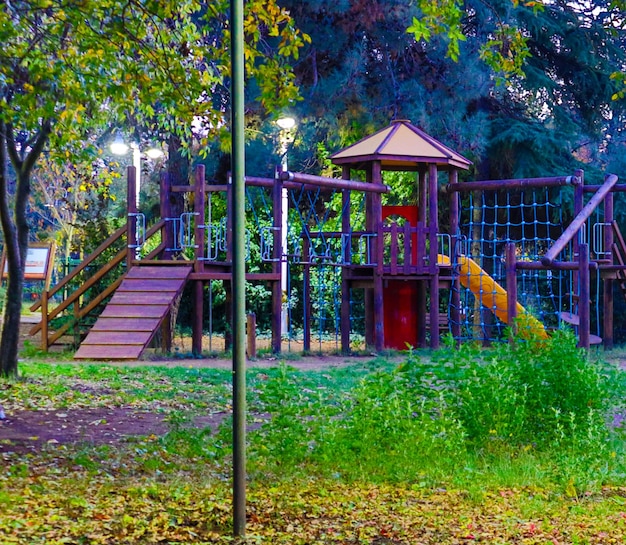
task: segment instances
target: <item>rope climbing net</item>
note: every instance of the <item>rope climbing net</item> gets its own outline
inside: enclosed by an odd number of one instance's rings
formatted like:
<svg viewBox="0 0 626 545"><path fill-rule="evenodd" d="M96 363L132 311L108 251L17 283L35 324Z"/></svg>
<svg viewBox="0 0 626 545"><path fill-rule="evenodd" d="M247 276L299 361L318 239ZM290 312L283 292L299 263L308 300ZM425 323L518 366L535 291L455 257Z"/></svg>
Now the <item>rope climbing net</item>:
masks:
<svg viewBox="0 0 626 545"><path fill-rule="evenodd" d="M287 253L289 294L288 307L290 328L289 333L290 338L295 336L300 325L299 321L302 311L295 302L305 299L310 301L309 325L313 346L320 351L330 348L338 349L340 341L340 316L342 296L342 268L346 263L346 254L350 260L357 258L362 254L362 242L342 234L341 221L347 203L342 201L341 191L317 188L313 189L304 184L300 188L289 192L289 219L287 225L288 247L298 249ZM351 293L351 322L358 330L364 321L362 297L353 301ZM363 197L354 195L348 206L362 211L364 204ZM364 226L351 225L352 231L357 231ZM305 268L308 279L304 278ZM363 217L356 214L351 217ZM308 288L311 293L304 293Z"/></svg>
<svg viewBox="0 0 626 545"><path fill-rule="evenodd" d="M543 188L534 187L509 190L470 192L460 198L460 220L458 242L453 263L459 275L460 283L452 289L459 289L459 297L450 297L449 307L450 317L459 316L460 340L480 340L484 342L503 338L506 325L506 272L505 249L507 243L515 243L517 261L537 262L563 231L562 192L557 188ZM570 275L564 271L523 269L517 271L517 291L518 301L524 309L538 320L535 327L550 328L558 326L558 317L570 280ZM453 312L456 300L460 307Z"/></svg>

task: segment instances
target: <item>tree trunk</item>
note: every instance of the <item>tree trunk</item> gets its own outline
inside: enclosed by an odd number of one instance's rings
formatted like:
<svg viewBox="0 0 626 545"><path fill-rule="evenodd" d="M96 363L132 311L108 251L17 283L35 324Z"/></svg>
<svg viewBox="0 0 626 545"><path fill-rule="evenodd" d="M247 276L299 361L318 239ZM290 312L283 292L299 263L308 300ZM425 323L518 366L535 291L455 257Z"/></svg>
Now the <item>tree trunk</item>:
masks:
<svg viewBox="0 0 626 545"><path fill-rule="evenodd" d="M21 317L21 308L23 288L23 274L13 274L9 271L9 275L2 327L2 334L0 340L0 374L3 376L17 376L18 367L17 363L18 359L19 338Z"/></svg>
<svg viewBox="0 0 626 545"><path fill-rule="evenodd" d="M2 123L0 127L0 221L4 238L4 248L8 277L3 313L2 332L0 339L0 376L17 376L17 353L19 342L19 330L21 314L21 300L23 288L23 278L16 225L12 219L9 204L8 161L6 142L6 126Z"/></svg>
<svg viewBox="0 0 626 545"><path fill-rule="evenodd" d="M168 157L167 170L170 182L170 185L190 185L190 168L189 159L184 155L180 137L171 134L168 144ZM170 210L172 217L180 217L185 210L184 193L178 193L170 192ZM170 324L168 331L168 339L163 340L164 344L171 347L179 310L179 303L171 307L169 320ZM168 257L175 257L170 254Z"/></svg>
<svg viewBox="0 0 626 545"><path fill-rule="evenodd" d="M0 376L16 376L18 371L18 361L19 335L24 278L24 267L28 250L29 230L26 213L30 190L30 177L34 166L48 140L51 128L50 122L44 120L39 130L31 141L26 154L22 154L23 143L17 145L14 139L13 127L0 121L0 222L4 239L8 278L2 332L0 339ZM14 168L17 179L12 214L9 203L10 198L7 169L9 158Z"/></svg>
<svg viewBox="0 0 626 545"><path fill-rule="evenodd" d="M2 332L0 340L0 372L5 376L17 376L17 357L19 345L19 336L24 280L24 269L28 248L28 234L29 230L26 218L26 204L29 192L28 181L23 179L19 173L15 196L14 219L9 212L7 192L1 192L0 198L3 202L0 206L0 213L5 244L5 252L7 263L8 278ZM22 195L26 191L26 196Z"/></svg>

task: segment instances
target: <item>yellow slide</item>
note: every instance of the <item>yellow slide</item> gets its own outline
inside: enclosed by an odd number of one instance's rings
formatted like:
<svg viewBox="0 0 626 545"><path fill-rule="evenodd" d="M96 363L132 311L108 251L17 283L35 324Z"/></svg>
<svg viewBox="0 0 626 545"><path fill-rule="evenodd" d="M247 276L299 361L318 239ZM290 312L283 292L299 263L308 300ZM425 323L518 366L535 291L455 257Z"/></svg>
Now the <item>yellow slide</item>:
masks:
<svg viewBox="0 0 626 545"><path fill-rule="evenodd" d="M507 304L508 300L508 293L472 259L465 256L459 256L458 260L460 281L462 285L470 290L478 299L482 305L491 311L503 322L508 324ZM547 339L548 335L540 321L533 316L518 302L516 307L518 324L521 328L527 329L539 338ZM449 257L439 254L438 265L451 265Z"/></svg>

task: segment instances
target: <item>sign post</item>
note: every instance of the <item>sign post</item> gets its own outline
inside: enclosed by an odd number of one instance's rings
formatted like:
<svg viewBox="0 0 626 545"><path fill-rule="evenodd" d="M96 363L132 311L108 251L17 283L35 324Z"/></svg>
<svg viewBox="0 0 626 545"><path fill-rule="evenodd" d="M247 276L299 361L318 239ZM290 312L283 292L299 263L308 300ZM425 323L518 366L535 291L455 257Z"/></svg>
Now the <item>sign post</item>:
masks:
<svg viewBox="0 0 626 545"><path fill-rule="evenodd" d="M51 280L56 245L53 241L52 243L34 243L29 245L27 252L26 262L24 268L24 280L40 281L44 282L44 290L49 289ZM5 252L3 250L2 257L2 281L8 277L8 269Z"/></svg>

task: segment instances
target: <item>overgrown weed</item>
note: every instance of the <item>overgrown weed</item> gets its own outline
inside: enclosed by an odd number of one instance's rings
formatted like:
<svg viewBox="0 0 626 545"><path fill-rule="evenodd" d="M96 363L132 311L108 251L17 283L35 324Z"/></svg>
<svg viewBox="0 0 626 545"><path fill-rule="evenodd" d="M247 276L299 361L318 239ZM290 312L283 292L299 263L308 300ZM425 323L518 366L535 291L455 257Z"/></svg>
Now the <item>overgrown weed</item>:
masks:
<svg viewBox="0 0 626 545"><path fill-rule="evenodd" d="M366 374L353 388L331 398L303 386L303 375L283 367L277 375L269 377L258 400L273 416L251 436L251 464L253 471L285 475L312 472L324 477L381 482L410 482L438 486L450 483L468 488L477 480L497 486L522 486L552 483L570 496L602 486L621 475L625 453L616 436L620 433L606 423L617 392L610 367L598 361L591 361L586 352L576 348L576 338L568 331L557 331L549 340L521 339L486 350L469 343L458 348L450 344L423 360L414 352L398 367Z"/></svg>
<svg viewBox="0 0 626 545"><path fill-rule="evenodd" d="M252 478L264 481L279 477L287 480L299 476L318 476L341 482L403 483L422 488L449 486L471 490L474 486L490 487L555 486L570 497L622 480L626 474L626 457L619 430L611 424L610 411L625 386L622 373L576 349L576 339L569 332L558 332L549 340L521 341L488 349L469 344L458 347L450 344L438 351L425 353L411 352L400 366L379 358L340 368L306 372L297 371L284 362L274 368L248 372L249 443L248 465ZM53 365L30 362L22 365L24 380L9 385L11 400L5 406L70 408L74 406L131 405L169 413L170 432L163 438L129 445L128 471L192 471L197 461L216 466L220 475L230 463L232 438L231 424L227 417L216 433L189 426L190 417L208 411L228 411L231 395L230 374L224 370L153 367L133 368L58 363ZM90 469L88 448L77 455L77 465ZM107 457L95 456L105 466Z"/></svg>
<svg viewBox="0 0 626 545"><path fill-rule="evenodd" d="M294 533L309 523L309 532L299 543L386 541L398 529L393 541L455 543L475 538L485 542L617 542L623 534L623 483L626 476L626 458L620 429L614 426L611 410L624 391L624 373L589 358L575 347L575 339L565 332L544 343L520 342L487 350L472 345L448 346L436 353L413 353L399 366L380 359L334 369L300 372L287 365L248 372L248 415L249 523L253 532L265 532L273 542L294 543ZM22 366L24 381L0 381L0 401L8 408L49 410L114 405L148 408L168 415L170 430L165 436L135 437L124 442L104 445L48 445L26 456L4 454L5 470L0 478L0 504L4 508L0 534L24 542L81 542L85 536L103 536L101 541L196 542L231 543L230 504L232 465L232 421L227 415L216 433L191 425L193 418L210 410L228 413L232 401L229 370L148 368L28 363ZM373 520L386 534L371 534ZM427 539L421 529L434 530Z"/></svg>

